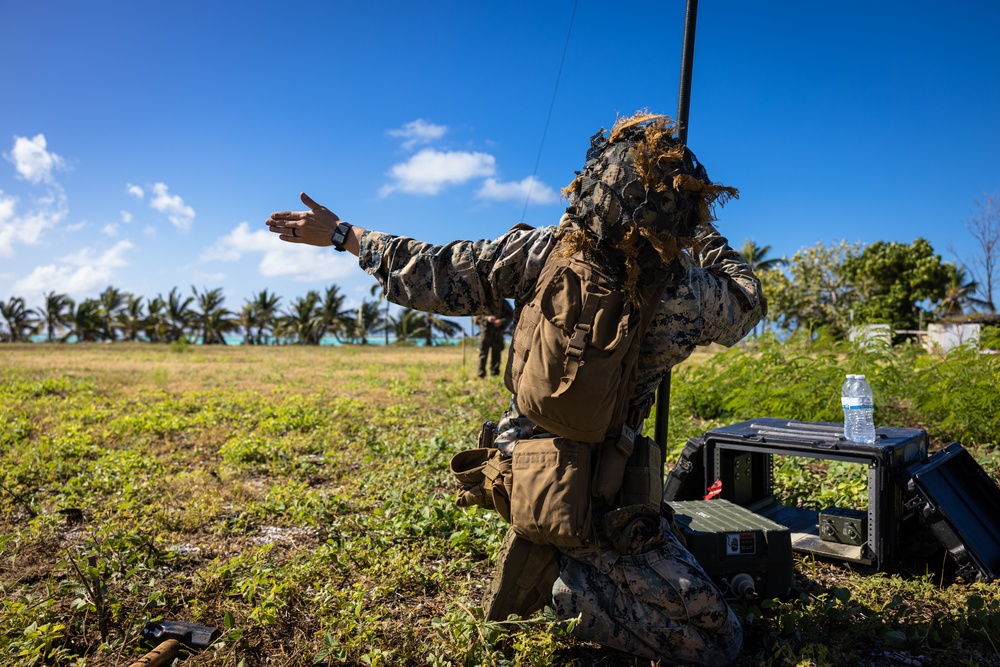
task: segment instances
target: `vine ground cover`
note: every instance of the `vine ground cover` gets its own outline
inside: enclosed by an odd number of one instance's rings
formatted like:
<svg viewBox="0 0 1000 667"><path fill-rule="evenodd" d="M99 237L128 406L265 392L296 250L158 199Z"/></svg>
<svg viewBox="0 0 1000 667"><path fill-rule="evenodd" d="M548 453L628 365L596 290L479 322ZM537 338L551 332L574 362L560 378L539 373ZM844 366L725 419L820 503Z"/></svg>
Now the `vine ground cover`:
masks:
<svg viewBox="0 0 1000 667"><path fill-rule="evenodd" d="M567 636L545 613L511 626L484 622L479 605L505 525L491 512L456 507L448 463L455 451L474 446L481 422L499 417L507 400L501 382L474 378L474 349L406 347L164 347L115 343L111 345L2 345L0 355L0 659L4 665L127 665L145 651L138 632L150 619L189 620L222 629L222 638L192 665L631 665L639 662ZM920 572L860 575L842 566L796 557L796 597L738 608L747 634L740 665L967 665L1000 663L1000 595L995 584L957 583L939 559ZM699 355L675 373L668 467L688 438L721 423L764 414L746 412L764 406L774 416L827 420L825 393L818 413L792 413L809 403L787 395L839 376L845 364L879 364L887 388L898 364L925 364L941 386L977 385L984 377L934 366L925 359L852 358L850 352L794 354L764 341L729 353ZM787 488L804 497L837 488L850 499L859 493L851 470L782 470ZM895 392L884 412L893 419L915 419L957 434L962 423L939 403ZM981 438L969 446L991 475L1000 473L995 442ZM757 374L788 379L762 387Z"/></svg>

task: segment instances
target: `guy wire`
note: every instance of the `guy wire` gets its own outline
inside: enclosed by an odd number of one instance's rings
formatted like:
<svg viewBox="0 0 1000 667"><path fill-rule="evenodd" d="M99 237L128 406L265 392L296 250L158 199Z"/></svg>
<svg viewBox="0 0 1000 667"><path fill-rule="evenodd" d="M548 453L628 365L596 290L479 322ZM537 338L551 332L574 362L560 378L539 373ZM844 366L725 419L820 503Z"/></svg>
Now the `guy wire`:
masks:
<svg viewBox="0 0 1000 667"><path fill-rule="evenodd" d="M557 76L544 127L539 149L529 185L524 206L521 217L521 221L524 221L537 175L539 165L557 94L570 39L578 2L578 0L574 0L574 4L558 71Z"/></svg>

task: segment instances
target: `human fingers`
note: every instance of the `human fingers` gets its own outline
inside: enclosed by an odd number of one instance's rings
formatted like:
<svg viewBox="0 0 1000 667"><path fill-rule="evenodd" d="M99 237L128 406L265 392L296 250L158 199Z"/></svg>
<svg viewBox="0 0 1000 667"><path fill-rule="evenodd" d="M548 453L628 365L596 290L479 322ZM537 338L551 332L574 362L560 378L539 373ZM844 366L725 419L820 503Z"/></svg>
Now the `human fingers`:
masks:
<svg viewBox="0 0 1000 667"><path fill-rule="evenodd" d="M300 199L304 205L308 207L311 211L319 208L325 208L310 198L305 192L300 192Z"/></svg>
<svg viewBox="0 0 1000 667"><path fill-rule="evenodd" d="M287 228L279 235L279 239L291 243L309 243L308 240L299 235L297 228L291 227L292 228Z"/></svg>
<svg viewBox="0 0 1000 667"><path fill-rule="evenodd" d="M308 207L313 215L305 217L308 220L314 220L323 227L323 231L327 231L325 227L334 226L340 222L340 218L326 207L317 203L313 200L303 191L300 195L301 201Z"/></svg>
<svg viewBox="0 0 1000 667"><path fill-rule="evenodd" d="M268 231L278 234L281 240L291 241L294 239L301 239L301 223L272 220L269 219L267 223L268 225Z"/></svg>
<svg viewBox="0 0 1000 667"><path fill-rule="evenodd" d="M265 220L265 224L269 226L283 226L290 222L292 223L304 221L307 217L311 215L312 211L282 211L273 213Z"/></svg>

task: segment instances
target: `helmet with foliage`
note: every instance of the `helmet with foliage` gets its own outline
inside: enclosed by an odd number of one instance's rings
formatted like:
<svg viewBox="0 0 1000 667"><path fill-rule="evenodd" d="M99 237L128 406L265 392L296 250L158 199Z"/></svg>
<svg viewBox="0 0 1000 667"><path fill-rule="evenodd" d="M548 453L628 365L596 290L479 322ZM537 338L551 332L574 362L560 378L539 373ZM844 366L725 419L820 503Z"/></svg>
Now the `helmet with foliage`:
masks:
<svg viewBox="0 0 1000 667"><path fill-rule="evenodd" d="M619 118L609 132L602 128L591 139L584 168L562 193L570 202L557 233L567 244L567 252L600 250L624 268L627 291L632 292L642 274L668 266L691 241L698 226L714 219L713 207L739 195L737 189L712 183L703 167L689 150L676 139L674 122L665 115L639 112L631 116Z"/></svg>

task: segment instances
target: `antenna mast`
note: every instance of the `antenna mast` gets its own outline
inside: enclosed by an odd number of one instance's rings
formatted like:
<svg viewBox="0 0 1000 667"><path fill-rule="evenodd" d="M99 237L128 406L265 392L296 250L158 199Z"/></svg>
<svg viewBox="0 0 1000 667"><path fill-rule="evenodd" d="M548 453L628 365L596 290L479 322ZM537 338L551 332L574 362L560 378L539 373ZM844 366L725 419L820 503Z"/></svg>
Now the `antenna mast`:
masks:
<svg viewBox="0 0 1000 667"><path fill-rule="evenodd" d="M693 65L698 0L687 0L685 18L678 99L677 124L677 137L680 144L687 145L688 123ZM658 388L656 399L656 415L654 429L654 439L658 444L665 460L667 444L669 413L671 373L668 369Z"/></svg>

